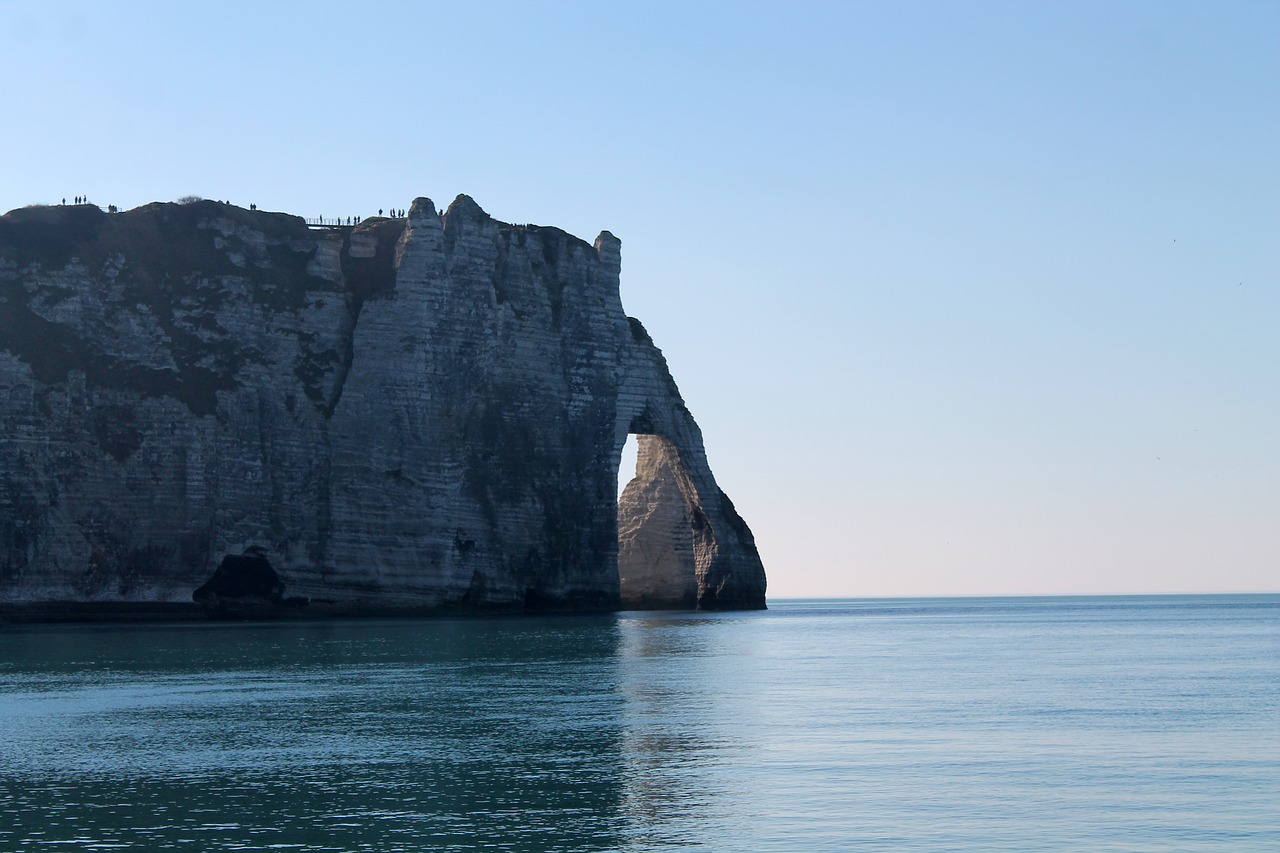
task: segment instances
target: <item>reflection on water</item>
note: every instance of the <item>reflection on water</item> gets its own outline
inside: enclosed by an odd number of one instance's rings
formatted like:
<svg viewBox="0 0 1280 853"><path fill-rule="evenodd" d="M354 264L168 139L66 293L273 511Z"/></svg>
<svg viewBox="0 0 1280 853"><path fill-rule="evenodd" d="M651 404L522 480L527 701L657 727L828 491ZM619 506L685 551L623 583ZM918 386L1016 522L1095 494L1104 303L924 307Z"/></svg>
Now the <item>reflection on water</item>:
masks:
<svg viewBox="0 0 1280 853"><path fill-rule="evenodd" d="M518 850L617 847L620 729L616 665L618 630L613 617L576 619L286 624L157 628L52 628L5 634L4 742L0 745L0 850L64 842L137 845L156 850L196 844L208 850L292 844L306 850L419 849L424 842Z"/></svg>
<svg viewBox="0 0 1280 853"><path fill-rule="evenodd" d="M982 849L1267 850L1280 848L1275 791L1280 790L1280 597L963 600L773 603L769 612L737 614L625 614L568 618L0 628L0 851L51 849L389 851L457 848L507 850L821 850Z"/></svg>
<svg viewBox="0 0 1280 853"><path fill-rule="evenodd" d="M622 719L623 791L622 810L631 843L644 847L689 844L689 824L710 826L729 820L732 795L716 768L746 747L742 738L734 736L734 712L727 707L716 708L716 693L724 684L727 673L706 671L720 663L722 650L714 647L717 633L698 629L710 618L669 617L624 619L620 623L621 639L618 660L618 684L624 701Z"/></svg>

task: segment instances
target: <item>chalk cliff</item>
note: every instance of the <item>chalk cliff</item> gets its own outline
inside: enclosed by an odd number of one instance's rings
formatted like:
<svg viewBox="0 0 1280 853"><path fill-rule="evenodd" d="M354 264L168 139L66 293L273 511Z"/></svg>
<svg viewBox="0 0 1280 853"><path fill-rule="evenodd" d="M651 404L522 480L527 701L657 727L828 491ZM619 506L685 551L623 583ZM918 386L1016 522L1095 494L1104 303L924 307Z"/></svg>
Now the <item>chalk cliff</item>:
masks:
<svg viewBox="0 0 1280 853"><path fill-rule="evenodd" d="M0 616L30 618L168 615L198 608L211 615L406 613L446 611L608 609L623 607L763 608L766 580L750 531L711 475L701 436L658 350L639 322L624 315L619 295L620 241L605 231L591 245L555 228L504 224L462 195L442 214L420 197L402 219L371 218L352 228L314 229L297 217L209 202L154 204L112 215L91 206L25 208L0 217ZM621 451L628 433L639 435L641 464L619 503L616 488Z"/></svg>

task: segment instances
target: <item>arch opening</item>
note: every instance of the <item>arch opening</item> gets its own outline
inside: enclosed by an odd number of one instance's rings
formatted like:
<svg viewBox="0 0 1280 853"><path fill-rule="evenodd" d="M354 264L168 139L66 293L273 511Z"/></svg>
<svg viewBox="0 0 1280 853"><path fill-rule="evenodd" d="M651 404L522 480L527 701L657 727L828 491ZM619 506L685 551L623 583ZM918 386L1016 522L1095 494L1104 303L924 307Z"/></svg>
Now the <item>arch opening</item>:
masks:
<svg viewBox="0 0 1280 853"><path fill-rule="evenodd" d="M617 485L617 495L620 499L627 485L636 477L638 458L638 445L636 433L629 433L626 437L618 470Z"/></svg>
<svg viewBox="0 0 1280 853"><path fill-rule="evenodd" d="M695 609L698 598L695 515L692 511L689 477L673 442L657 434L634 433L636 450L635 475L621 489L617 511L619 588L622 606L628 609Z"/></svg>

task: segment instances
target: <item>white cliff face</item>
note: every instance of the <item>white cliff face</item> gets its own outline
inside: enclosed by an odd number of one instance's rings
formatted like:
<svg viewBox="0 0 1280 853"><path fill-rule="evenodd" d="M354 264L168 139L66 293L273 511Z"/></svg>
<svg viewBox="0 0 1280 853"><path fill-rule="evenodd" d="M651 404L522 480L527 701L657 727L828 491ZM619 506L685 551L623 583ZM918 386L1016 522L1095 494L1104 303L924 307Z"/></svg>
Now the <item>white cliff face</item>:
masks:
<svg viewBox="0 0 1280 853"><path fill-rule="evenodd" d="M619 606L762 607L765 577L748 530L714 482L697 429L648 334L623 314L619 296L620 242L605 231L592 246L557 229L500 224L463 195L442 216L427 198L415 201L406 220L372 219L353 229L309 230L300 219L217 204L155 205L109 216L85 207L18 210L0 219L0 607L57 615L59 603L103 615L115 607L190 603L195 592L208 610L253 600L254 612L373 613L467 610L611 609ZM641 480L617 503L615 475L627 433L641 434ZM230 580L237 566L258 566L271 577Z"/></svg>

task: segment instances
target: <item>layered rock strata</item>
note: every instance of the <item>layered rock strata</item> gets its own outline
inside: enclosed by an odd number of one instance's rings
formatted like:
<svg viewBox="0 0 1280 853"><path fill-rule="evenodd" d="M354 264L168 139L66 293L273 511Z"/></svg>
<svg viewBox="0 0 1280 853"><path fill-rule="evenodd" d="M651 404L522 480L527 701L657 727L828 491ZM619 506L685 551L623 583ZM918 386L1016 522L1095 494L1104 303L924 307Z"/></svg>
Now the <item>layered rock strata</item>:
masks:
<svg viewBox="0 0 1280 853"><path fill-rule="evenodd" d="M462 195L442 214L420 197L404 219L372 219L352 228L310 229L301 218L214 203L154 204L116 215L88 206L25 208L0 217L0 611L11 618L193 612L226 615L409 613L448 611L764 607L765 576L749 530L711 475L699 431L657 349L639 322L624 315L619 295L620 241L605 231L590 245L558 229L499 223ZM621 449L630 433L640 435L640 466L619 503L616 488Z"/></svg>

